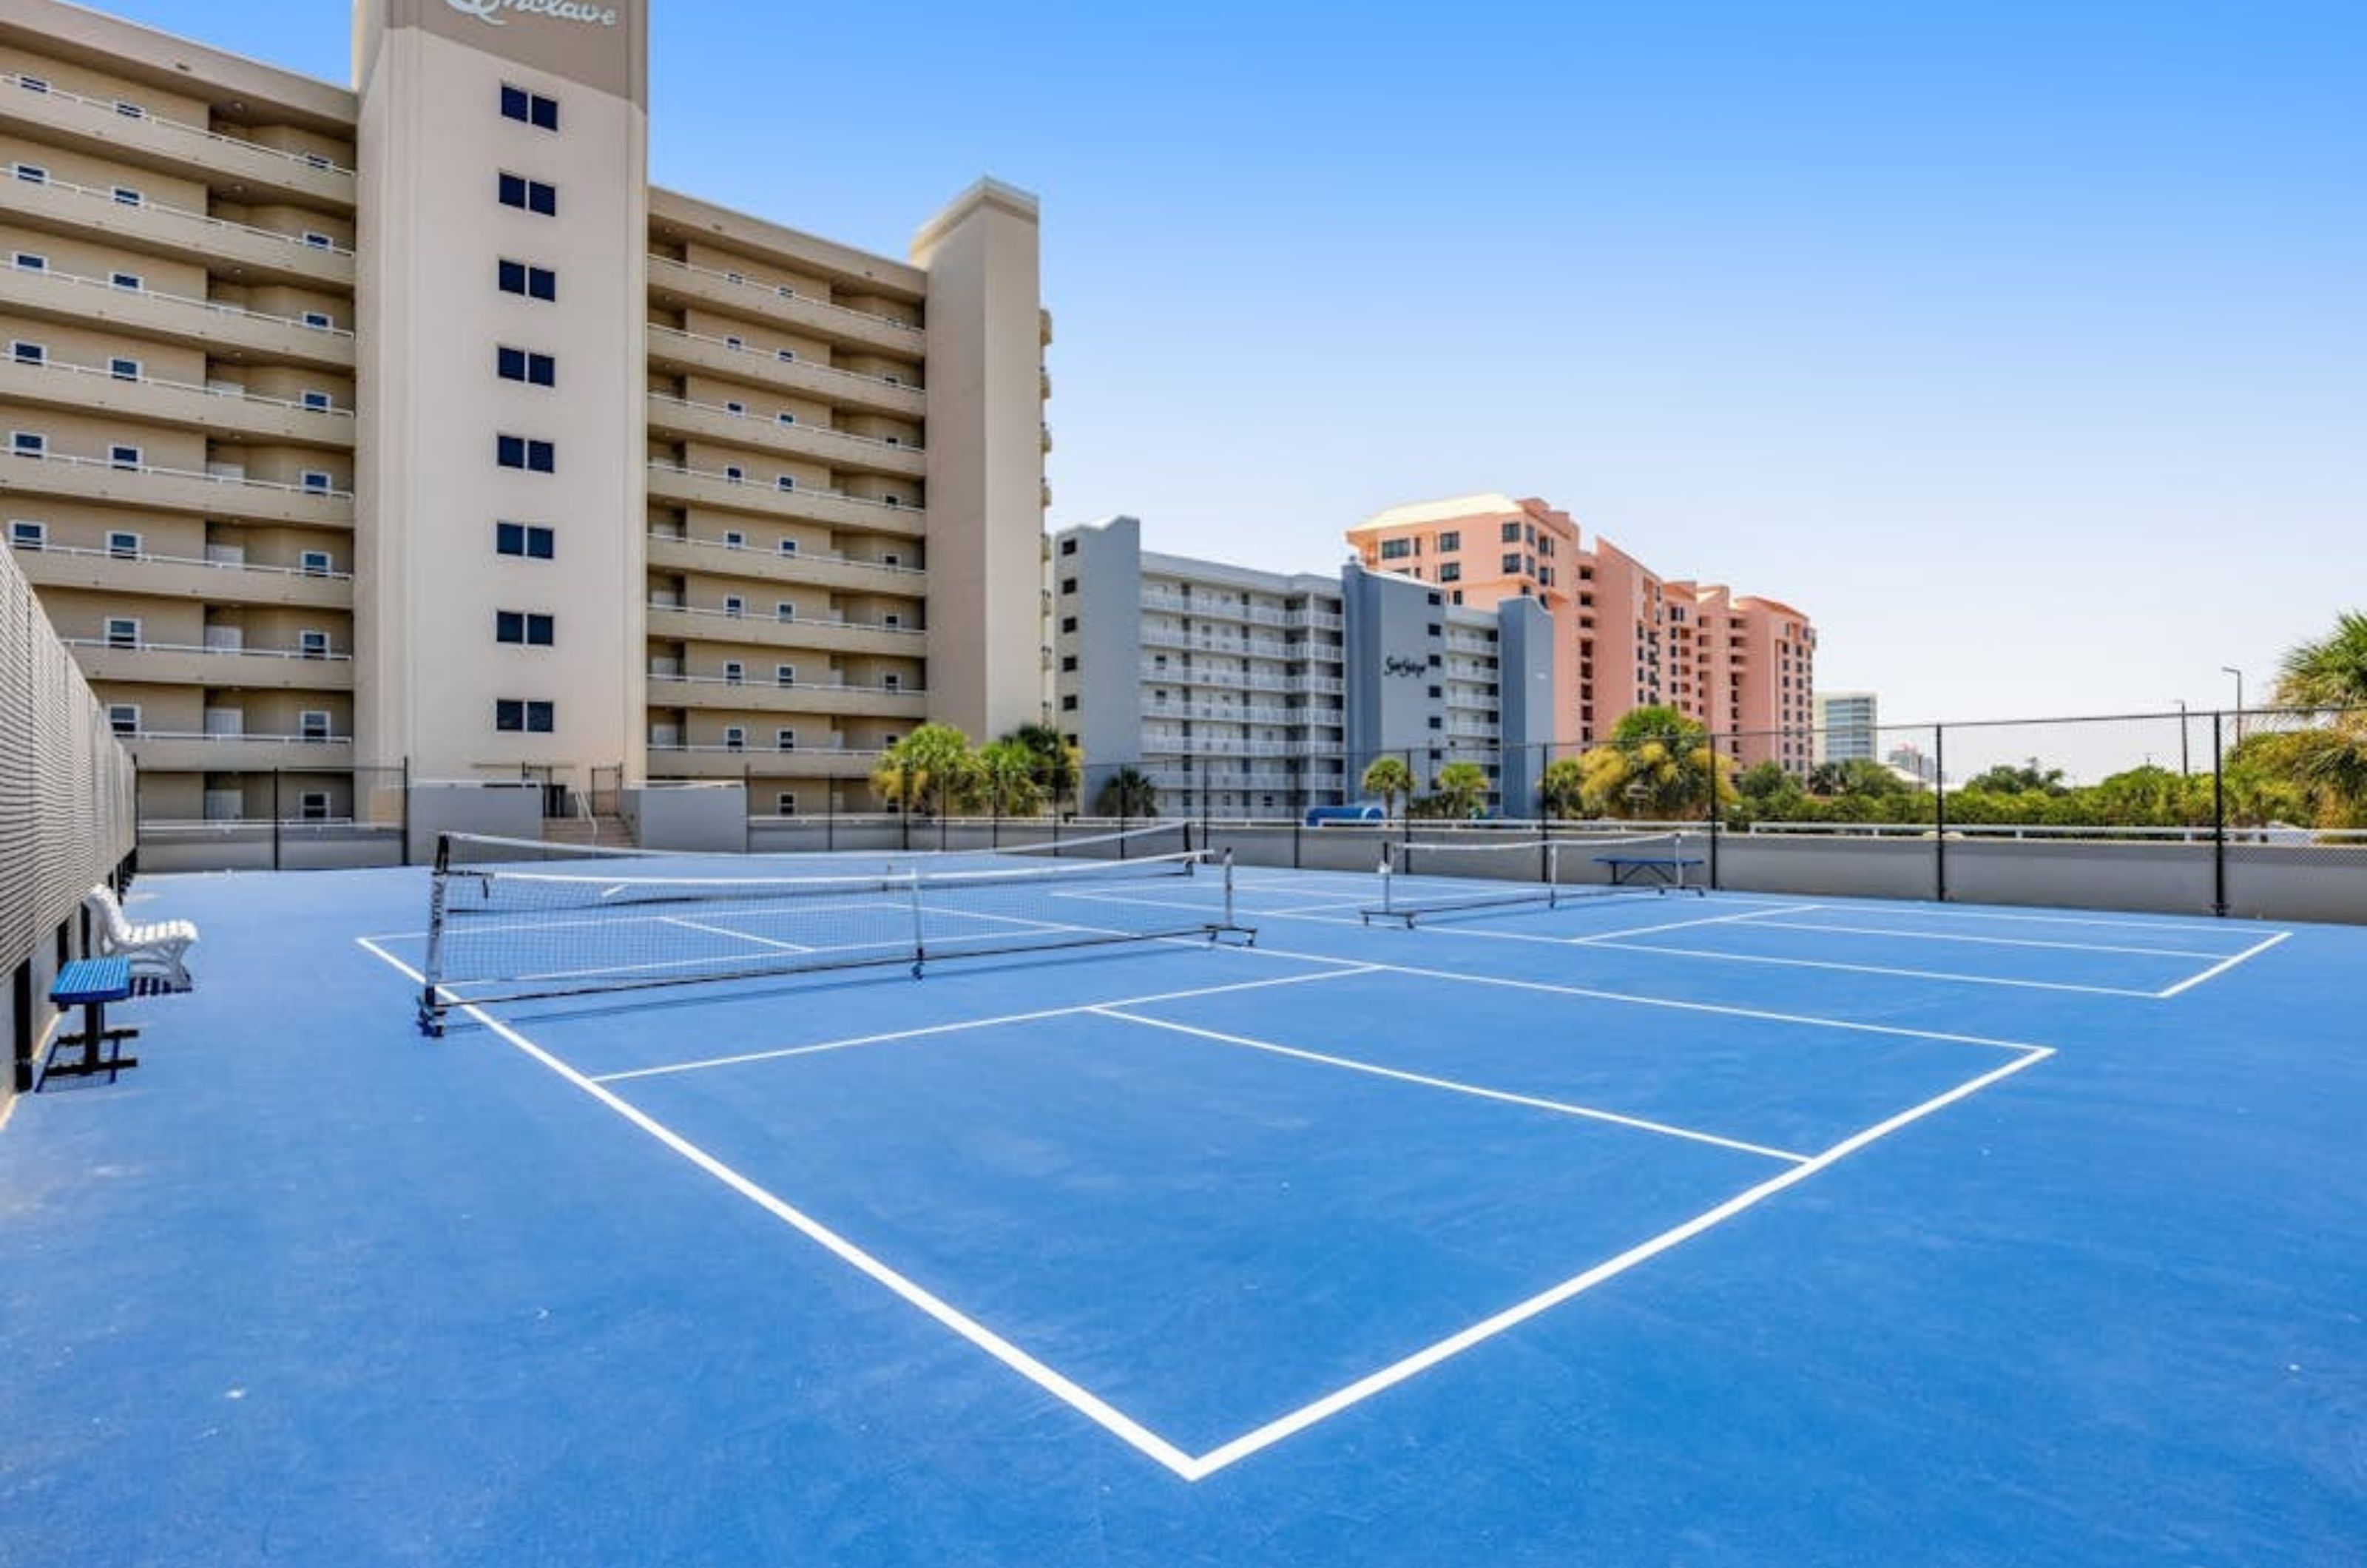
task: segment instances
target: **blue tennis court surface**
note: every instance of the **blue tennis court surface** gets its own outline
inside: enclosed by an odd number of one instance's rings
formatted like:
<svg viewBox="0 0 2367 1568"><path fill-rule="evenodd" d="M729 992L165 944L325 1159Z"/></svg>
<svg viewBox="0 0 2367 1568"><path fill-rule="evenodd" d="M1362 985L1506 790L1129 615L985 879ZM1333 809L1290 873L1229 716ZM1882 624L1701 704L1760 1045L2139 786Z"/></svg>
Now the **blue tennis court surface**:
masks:
<svg viewBox="0 0 2367 1568"><path fill-rule="evenodd" d="M132 912L197 919L198 990L122 1008L144 1030L138 1072L20 1099L0 1143L0 1563L2326 1563L2367 1561L2364 929L1733 895L1596 897L1367 926L1376 876L1240 868L1230 912L1257 940L1188 938L803 974L456 1006L439 1040L414 1028L429 884L422 871L146 878ZM810 954L896 916L893 892L787 920L653 908L606 962L634 972ZM1223 923L1220 877L1081 882L923 919L914 931L1192 930ZM538 974L597 977L606 913L529 917L522 953Z"/></svg>

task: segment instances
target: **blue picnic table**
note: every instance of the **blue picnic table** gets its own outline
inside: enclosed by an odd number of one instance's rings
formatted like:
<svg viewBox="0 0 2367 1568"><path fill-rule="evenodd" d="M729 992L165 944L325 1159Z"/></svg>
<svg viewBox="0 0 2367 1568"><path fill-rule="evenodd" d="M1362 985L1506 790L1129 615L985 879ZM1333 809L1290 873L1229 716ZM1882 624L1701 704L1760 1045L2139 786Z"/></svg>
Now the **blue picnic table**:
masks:
<svg viewBox="0 0 2367 1568"><path fill-rule="evenodd" d="M80 1033L61 1035L52 1043L43 1066L42 1084L52 1077L87 1077L105 1072L112 1082L117 1072L138 1065L137 1058L121 1055L119 1044L112 1054L104 1053L104 1046L138 1035L137 1028L108 1028L104 1018L107 1004L126 999L133 993L130 960L120 956L75 960L62 966L50 990L51 1002L60 1007L82 1006L85 1023ZM78 1043L83 1048L79 1061L57 1062L58 1052Z"/></svg>

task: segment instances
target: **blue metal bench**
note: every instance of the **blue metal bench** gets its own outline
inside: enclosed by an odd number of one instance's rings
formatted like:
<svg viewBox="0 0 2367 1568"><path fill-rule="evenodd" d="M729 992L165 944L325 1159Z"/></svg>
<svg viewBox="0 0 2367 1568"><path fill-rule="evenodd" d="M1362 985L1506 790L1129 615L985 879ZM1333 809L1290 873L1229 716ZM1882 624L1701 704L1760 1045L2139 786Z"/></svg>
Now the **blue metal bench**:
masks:
<svg viewBox="0 0 2367 1568"><path fill-rule="evenodd" d="M119 956L72 961L62 967L51 988L51 1001L61 1007L81 1006L84 1010L84 1028L78 1035L61 1035L51 1043L40 1079L44 1086L51 1077L85 1077L106 1072L111 1083L119 1070L138 1066L137 1058L121 1055L119 1046L112 1055L101 1055L105 1045L138 1035L137 1028L107 1029L104 1013L108 1004L130 998L133 988L130 960ZM81 1060L60 1063L55 1060L59 1051L78 1043L82 1048Z"/></svg>
<svg viewBox="0 0 2367 1568"><path fill-rule="evenodd" d="M1692 891L1705 897L1707 888L1687 880L1687 871L1705 864L1704 858L1680 855L1636 855L1610 854L1593 857L1596 863L1609 868L1613 886L1651 886L1657 893Z"/></svg>

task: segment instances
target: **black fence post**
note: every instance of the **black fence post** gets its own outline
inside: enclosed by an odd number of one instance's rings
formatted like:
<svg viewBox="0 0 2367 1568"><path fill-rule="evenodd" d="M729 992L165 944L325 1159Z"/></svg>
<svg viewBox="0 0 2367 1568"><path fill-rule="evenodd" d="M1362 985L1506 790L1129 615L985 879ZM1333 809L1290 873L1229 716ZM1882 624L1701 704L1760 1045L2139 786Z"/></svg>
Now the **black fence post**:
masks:
<svg viewBox="0 0 2367 1568"><path fill-rule="evenodd" d="M1707 868L1708 886L1711 891L1719 890L1719 849L1721 831L1721 807L1719 795L1721 777L1721 761L1717 737L1713 728L1706 738L1710 758Z"/></svg>
<svg viewBox="0 0 2367 1568"><path fill-rule="evenodd" d="M1947 825L1946 809L1946 774L1944 754L1944 726L1934 726L1934 777L1935 808L1934 825L1935 874L1935 899L1943 902L1947 900L1946 846Z"/></svg>
<svg viewBox="0 0 2367 1568"><path fill-rule="evenodd" d="M2222 713L2214 710L2213 717L2213 803L2214 888L2213 913L2219 918L2226 918L2229 912L2226 886L2227 843L2224 788L2224 755L2222 751Z"/></svg>
<svg viewBox="0 0 2367 1568"><path fill-rule="evenodd" d="M399 776L400 800L401 864L407 868L411 863L410 837L412 816L412 795L410 761L406 756L401 761Z"/></svg>
<svg viewBox="0 0 2367 1568"><path fill-rule="evenodd" d="M276 871L282 868L281 823L281 771L276 767L272 772L271 809L271 866Z"/></svg>

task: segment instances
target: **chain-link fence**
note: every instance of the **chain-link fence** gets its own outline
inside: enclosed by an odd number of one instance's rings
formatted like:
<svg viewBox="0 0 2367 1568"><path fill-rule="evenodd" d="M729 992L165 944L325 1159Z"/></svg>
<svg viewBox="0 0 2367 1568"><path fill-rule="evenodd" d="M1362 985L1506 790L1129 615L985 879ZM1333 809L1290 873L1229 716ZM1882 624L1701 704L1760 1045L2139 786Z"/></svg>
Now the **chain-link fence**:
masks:
<svg viewBox="0 0 2367 1568"><path fill-rule="evenodd" d="M751 753L730 777L695 782L740 792L743 848L757 852L997 848L1162 821L1195 824L1196 843L1233 847L1245 863L1365 867L1374 857L1348 840L1660 827L1701 833L1713 886L1738 890L2367 920L2367 711L2247 710L1728 733L1621 724L1598 742L1502 746L1487 737L1444 734L1407 746L1359 750L1298 742L1179 741L1134 758L1096 758L998 776L966 774L958 791L879 763L855 772L819 755ZM402 769L287 769L142 779L139 800L142 858L147 866L287 868L402 863L412 801ZM632 817L633 791L617 766L591 769L582 791L551 782L544 816Z"/></svg>

